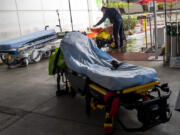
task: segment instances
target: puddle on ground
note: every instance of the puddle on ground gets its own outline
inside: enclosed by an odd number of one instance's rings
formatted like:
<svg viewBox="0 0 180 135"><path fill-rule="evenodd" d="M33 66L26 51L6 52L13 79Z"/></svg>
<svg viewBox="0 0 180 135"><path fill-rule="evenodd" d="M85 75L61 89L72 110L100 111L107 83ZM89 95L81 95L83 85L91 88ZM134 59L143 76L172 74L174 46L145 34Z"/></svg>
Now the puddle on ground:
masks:
<svg viewBox="0 0 180 135"><path fill-rule="evenodd" d="M143 52L143 48L146 48L146 44L145 35L144 33L139 33L135 34L127 36L127 40L125 42L124 40L124 45L123 49L118 49L120 50L119 51L121 50L121 52L125 52L129 53L134 52ZM151 41L149 37L151 36L149 35L151 34L147 33L147 44L149 49L150 47ZM102 50L107 52L111 52L114 50L109 47L105 47L103 48L102 49Z"/></svg>

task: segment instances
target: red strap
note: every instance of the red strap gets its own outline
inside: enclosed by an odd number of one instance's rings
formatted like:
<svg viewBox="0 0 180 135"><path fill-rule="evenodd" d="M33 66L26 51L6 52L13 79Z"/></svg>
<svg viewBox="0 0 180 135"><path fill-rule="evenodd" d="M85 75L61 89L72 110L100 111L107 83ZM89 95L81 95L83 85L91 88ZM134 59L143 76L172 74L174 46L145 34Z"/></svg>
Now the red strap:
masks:
<svg viewBox="0 0 180 135"><path fill-rule="evenodd" d="M118 98L114 98L114 99L111 106L110 115L113 117L117 116L117 114L119 109L119 105L120 99Z"/></svg>
<svg viewBox="0 0 180 135"><path fill-rule="evenodd" d="M104 130L105 133L108 134L112 134L112 127L105 127Z"/></svg>
<svg viewBox="0 0 180 135"><path fill-rule="evenodd" d="M148 96L144 96L143 99L143 101L146 101L150 99Z"/></svg>
<svg viewBox="0 0 180 135"><path fill-rule="evenodd" d="M120 99L118 97L114 97L115 95L115 93L113 92L108 92L104 97L104 102L107 103L109 102L107 101L111 98L113 98L112 101L111 105L110 114L113 118L114 117L116 116L118 112Z"/></svg>
<svg viewBox="0 0 180 135"><path fill-rule="evenodd" d="M113 92L108 92L104 97L104 102L107 103L109 98L115 96L115 93Z"/></svg>

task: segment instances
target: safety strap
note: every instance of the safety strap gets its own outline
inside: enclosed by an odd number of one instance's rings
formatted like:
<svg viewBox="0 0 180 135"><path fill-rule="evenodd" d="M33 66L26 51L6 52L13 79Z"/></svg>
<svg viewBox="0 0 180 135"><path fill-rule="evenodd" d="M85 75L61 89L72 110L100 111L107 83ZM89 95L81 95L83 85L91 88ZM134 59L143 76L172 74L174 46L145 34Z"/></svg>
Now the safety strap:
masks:
<svg viewBox="0 0 180 135"><path fill-rule="evenodd" d="M118 111L119 107L120 98L116 96L115 92L108 92L104 97L104 102L108 105L110 106L110 116L114 117L113 118L117 116Z"/></svg>

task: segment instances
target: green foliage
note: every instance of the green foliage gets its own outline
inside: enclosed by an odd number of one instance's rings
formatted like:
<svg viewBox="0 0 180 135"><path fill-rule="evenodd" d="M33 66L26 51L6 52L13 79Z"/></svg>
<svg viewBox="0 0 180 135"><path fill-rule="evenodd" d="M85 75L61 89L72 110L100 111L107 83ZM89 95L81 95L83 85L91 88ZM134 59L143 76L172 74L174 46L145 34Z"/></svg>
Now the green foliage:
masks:
<svg viewBox="0 0 180 135"><path fill-rule="evenodd" d="M174 6L176 5L176 2L167 2L166 6L167 4L167 7L171 8L169 7ZM157 6L162 9L163 7L164 9L164 3L157 3ZM180 2L178 2L178 6L180 3Z"/></svg>
<svg viewBox="0 0 180 135"><path fill-rule="evenodd" d="M157 5L159 9L163 9L164 5L164 3L157 3Z"/></svg>
<svg viewBox="0 0 180 135"><path fill-rule="evenodd" d="M96 0L97 7L100 9L102 5L102 0Z"/></svg>
<svg viewBox="0 0 180 135"><path fill-rule="evenodd" d="M163 7L164 5L164 3L156 3L157 6Z"/></svg>
<svg viewBox="0 0 180 135"><path fill-rule="evenodd" d="M130 16L129 19L129 25L130 29L134 29L137 24L137 20L138 21L136 16ZM123 20L124 30L128 30L128 17L123 17Z"/></svg>
<svg viewBox="0 0 180 135"><path fill-rule="evenodd" d="M111 8L119 8L128 7L128 3L124 2L108 2L110 3L106 3L105 6ZM134 4L130 3L129 6L130 6Z"/></svg>
<svg viewBox="0 0 180 135"><path fill-rule="evenodd" d="M170 6L173 5L171 6L176 5L176 2L167 2L167 6ZM163 3L162 2L162 4L163 4Z"/></svg>

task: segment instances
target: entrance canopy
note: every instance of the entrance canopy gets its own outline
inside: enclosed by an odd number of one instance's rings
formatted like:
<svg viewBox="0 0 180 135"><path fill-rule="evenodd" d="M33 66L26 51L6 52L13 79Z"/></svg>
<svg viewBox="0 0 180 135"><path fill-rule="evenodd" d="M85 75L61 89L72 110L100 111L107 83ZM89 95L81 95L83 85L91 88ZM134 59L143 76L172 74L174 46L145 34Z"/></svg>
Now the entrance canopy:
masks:
<svg viewBox="0 0 180 135"><path fill-rule="evenodd" d="M132 3L143 4L143 5L147 4L152 1L156 1L158 3L162 3L165 1L163 0L112 0L115 1L119 1ZM175 0L166 0L166 2L175 2L177 1ZM180 0L177 0L178 1L180 1Z"/></svg>
<svg viewBox="0 0 180 135"><path fill-rule="evenodd" d="M139 0L137 3L145 5L152 1L156 1L158 3L164 3L164 0ZM175 0L166 0L166 2L175 2L177 1ZM177 0L178 1L180 1L180 0ZM131 0L130 1L131 3Z"/></svg>

